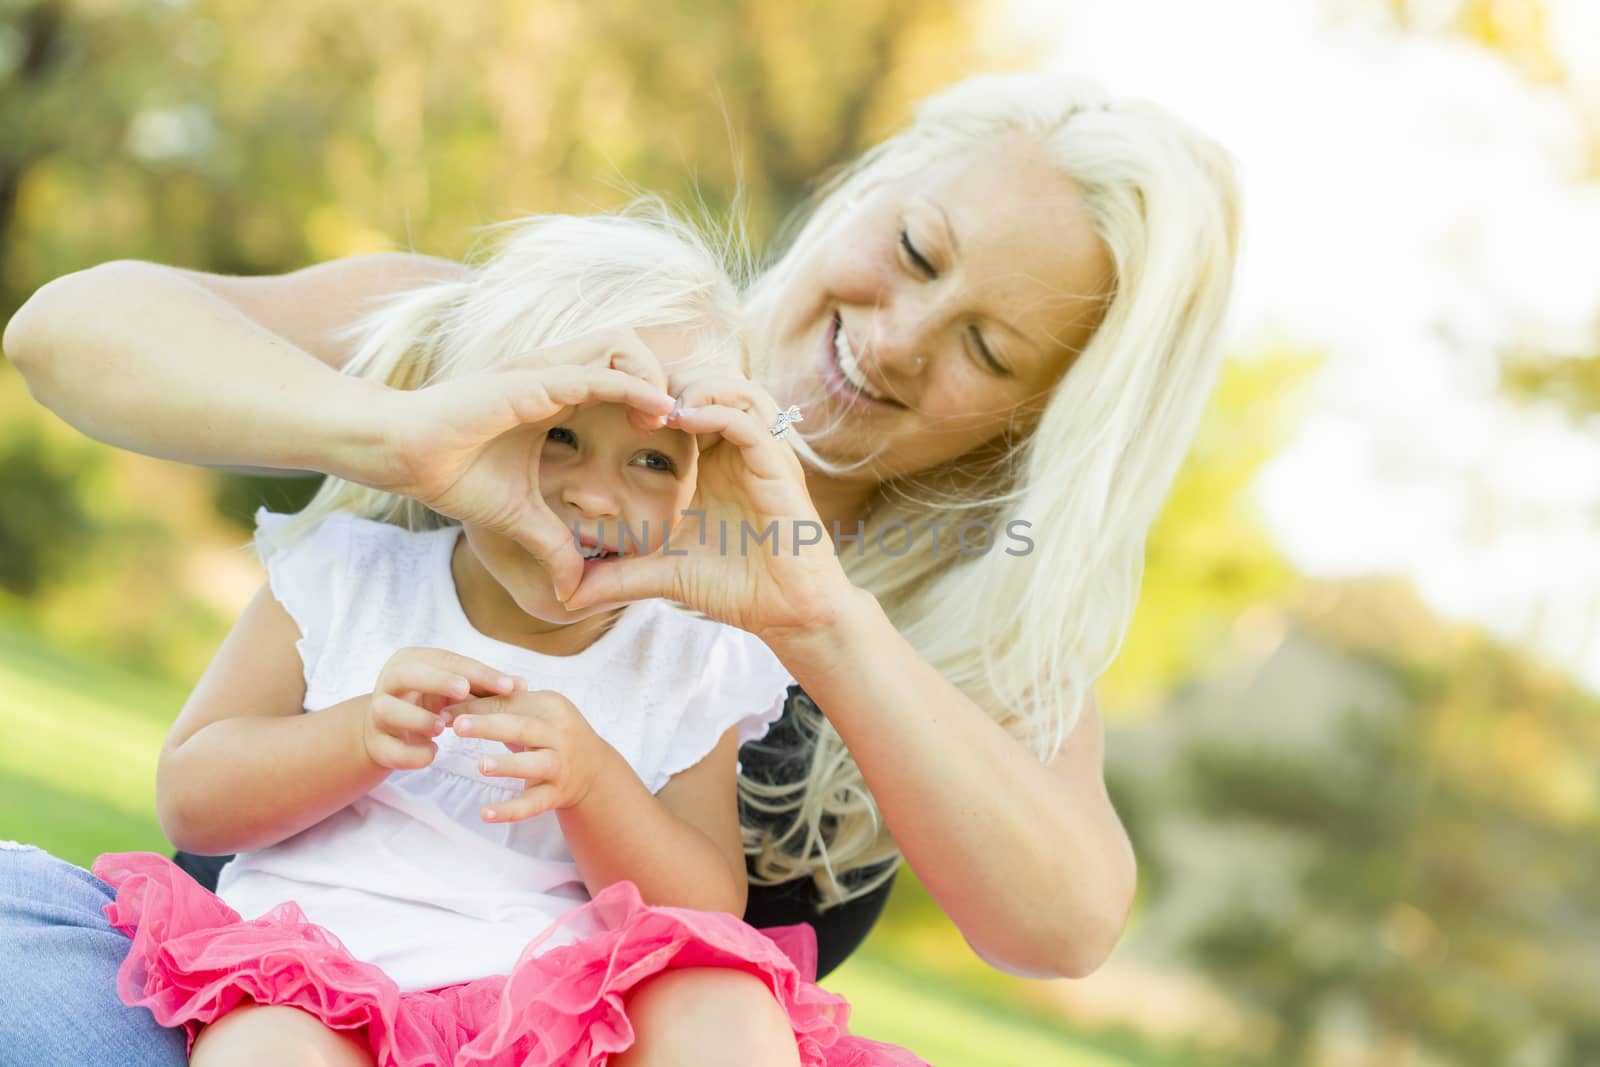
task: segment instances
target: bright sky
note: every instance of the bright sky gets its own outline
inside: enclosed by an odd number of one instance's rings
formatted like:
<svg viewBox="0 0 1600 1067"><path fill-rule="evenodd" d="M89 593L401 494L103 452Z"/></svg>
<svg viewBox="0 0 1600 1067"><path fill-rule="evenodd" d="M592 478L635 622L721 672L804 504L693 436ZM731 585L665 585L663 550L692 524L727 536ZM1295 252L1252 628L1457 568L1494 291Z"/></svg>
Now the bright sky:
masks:
<svg viewBox="0 0 1600 1067"><path fill-rule="evenodd" d="M1360 0L1011 0L1011 29L1057 43L1051 65L1094 77L1115 91L1156 99L1216 136L1241 160L1247 221L1233 348L1245 351L1282 336L1329 352L1298 435L1256 486L1262 512L1281 549L1307 574L1332 577L1378 572L1406 575L1442 615L1478 621L1600 688L1600 418L1578 427L1556 411L1521 408L1496 395L1497 353L1519 343L1562 355L1600 352L1600 180L1582 181L1586 153L1580 107L1600 117L1600 2L1548 0L1555 45L1578 93L1531 85L1496 54L1454 36L1401 32L1388 21L1384 4ZM1444 26L1459 0L1435 0L1433 17Z"/></svg>

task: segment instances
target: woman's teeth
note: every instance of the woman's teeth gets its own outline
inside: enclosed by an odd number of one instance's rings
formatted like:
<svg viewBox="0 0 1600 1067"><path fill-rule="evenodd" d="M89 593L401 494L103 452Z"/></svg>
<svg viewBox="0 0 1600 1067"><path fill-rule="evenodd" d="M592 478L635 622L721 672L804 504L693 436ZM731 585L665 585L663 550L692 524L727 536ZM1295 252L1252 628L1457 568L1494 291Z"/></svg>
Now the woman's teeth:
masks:
<svg viewBox="0 0 1600 1067"><path fill-rule="evenodd" d="M871 398L882 401L889 401L886 397L872 388L865 377L851 348L841 321L837 323L834 335L834 346L838 367L845 378L855 389Z"/></svg>
<svg viewBox="0 0 1600 1067"><path fill-rule="evenodd" d="M578 547L580 554L586 559L596 559L611 554L609 550L603 546L585 546L580 544Z"/></svg>

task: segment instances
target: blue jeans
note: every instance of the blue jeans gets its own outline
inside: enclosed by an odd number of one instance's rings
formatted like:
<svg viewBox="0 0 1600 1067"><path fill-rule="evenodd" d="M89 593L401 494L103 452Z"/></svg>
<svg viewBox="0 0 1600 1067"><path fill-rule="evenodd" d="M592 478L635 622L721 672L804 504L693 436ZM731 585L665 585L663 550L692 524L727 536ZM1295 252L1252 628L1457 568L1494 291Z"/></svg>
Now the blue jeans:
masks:
<svg viewBox="0 0 1600 1067"><path fill-rule="evenodd" d="M0 840L0 1064L34 1067L78 1067L85 1064L125 1064L131 1067L183 1067L187 1062L184 1031L160 1027L147 1009L124 1006L116 993L116 973L128 950L129 939L109 924L101 909L115 897L111 888L88 872L33 847Z"/></svg>

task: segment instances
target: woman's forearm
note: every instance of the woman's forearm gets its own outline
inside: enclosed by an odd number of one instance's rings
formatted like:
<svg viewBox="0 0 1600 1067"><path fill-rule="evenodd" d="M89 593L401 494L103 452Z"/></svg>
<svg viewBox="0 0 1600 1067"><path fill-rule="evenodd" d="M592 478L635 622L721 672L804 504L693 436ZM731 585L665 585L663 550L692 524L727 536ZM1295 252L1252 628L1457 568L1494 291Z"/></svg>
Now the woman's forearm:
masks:
<svg viewBox="0 0 1600 1067"><path fill-rule="evenodd" d="M1037 976L1081 976L1097 968L1120 937L1131 905L1135 876L1130 848L1104 792L1099 767L1076 783L1040 761L931 666L902 638L871 595L852 589L830 625L809 633L767 639L808 695L835 725L861 770L896 841L914 871L978 953L1001 969Z"/></svg>
<svg viewBox="0 0 1600 1067"><path fill-rule="evenodd" d="M210 723L161 757L157 778L157 810L163 830L175 847L199 854L223 854L264 847L304 830L374 789L391 772L369 758L362 732L371 695L364 695L318 711L287 716L243 716Z"/></svg>
<svg viewBox="0 0 1600 1067"><path fill-rule="evenodd" d="M388 452L372 399L384 386L341 375L310 354L256 324L217 295L173 268L122 260L66 276L40 288L7 325L4 337L5 354L19 368L35 398L81 431L101 441L163 459L208 466L318 471L365 482L381 477Z"/></svg>

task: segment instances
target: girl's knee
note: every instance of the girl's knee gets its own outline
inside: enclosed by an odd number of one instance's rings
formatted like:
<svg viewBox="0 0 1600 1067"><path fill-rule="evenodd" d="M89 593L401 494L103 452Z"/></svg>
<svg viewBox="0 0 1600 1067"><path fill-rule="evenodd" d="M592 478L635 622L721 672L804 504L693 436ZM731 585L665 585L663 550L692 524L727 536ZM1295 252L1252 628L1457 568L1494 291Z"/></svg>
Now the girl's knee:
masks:
<svg viewBox="0 0 1600 1067"><path fill-rule="evenodd" d="M331 1030L306 1012L291 1007L243 1004L200 1031L191 1053L190 1067L277 1067L286 1063L310 1067L372 1067L374 1060L364 1044L349 1032Z"/></svg>
<svg viewBox="0 0 1600 1067"><path fill-rule="evenodd" d="M687 968L662 973L635 989L626 999L628 1017L635 1033L635 1044L623 1054L611 1057L614 1067L652 1067L690 1062L715 1067L725 1064L761 1067L796 1067L799 1063L798 1048L785 1011L762 980L744 972L715 968Z"/></svg>

